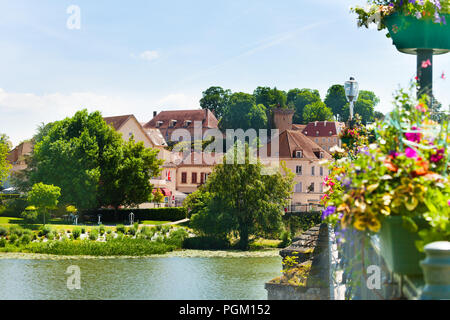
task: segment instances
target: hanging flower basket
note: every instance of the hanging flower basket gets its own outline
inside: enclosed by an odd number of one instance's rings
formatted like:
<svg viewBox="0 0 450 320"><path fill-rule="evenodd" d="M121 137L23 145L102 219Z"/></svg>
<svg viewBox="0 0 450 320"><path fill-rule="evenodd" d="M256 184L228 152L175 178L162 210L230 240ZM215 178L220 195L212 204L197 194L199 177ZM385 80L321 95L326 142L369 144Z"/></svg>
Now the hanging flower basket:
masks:
<svg viewBox="0 0 450 320"><path fill-rule="evenodd" d="M433 50L433 54L442 54L450 52L450 15L447 14L443 15L448 23L449 24L436 23L431 19L417 19L416 17L399 13L394 13L384 18L384 22L388 29L393 42L393 43L400 52L410 54L417 54L417 49L426 49Z"/></svg>
<svg viewBox="0 0 450 320"><path fill-rule="evenodd" d="M383 223L379 233L381 249L381 254L389 268L393 272L406 275L422 275L422 270L420 267L420 261L425 258L425 254L419 252L415 244L420 239L418 234L408 231L403 225L402 216L392 216L386 218ZM418 227L426 227L427 223L424 221L417 221Z"/></svg>

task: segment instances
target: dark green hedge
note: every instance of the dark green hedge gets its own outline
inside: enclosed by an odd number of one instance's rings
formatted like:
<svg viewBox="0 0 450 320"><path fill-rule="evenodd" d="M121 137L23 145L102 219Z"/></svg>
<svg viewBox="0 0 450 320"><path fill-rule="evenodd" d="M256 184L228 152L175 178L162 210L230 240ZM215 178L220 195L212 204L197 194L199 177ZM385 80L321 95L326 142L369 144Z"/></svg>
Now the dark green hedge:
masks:
<svg viewBox="0 0 450 320"><path fill-rule="evenodd" d="M185 219L187 215L187 209L183 207L175 207L167 208L163 208L141 209L126 209L118 210L117 214L114 210L110 209L106 210L87 210L82 213L83 219L87 221L91 220L96 223L98 214L102 214L101 221L104 222L108 222L125 223L129 221L129 215L132 211L134 214L134 221L142 221L146 220L161 221L177 221Z"/></svg>
<svg viewBox="0 0 450 320"><path fill-rule="evenodd" d="M229 249L230 245L228 241L224 239L214 238L215 237L199 236L201 237L186 238L183 242L183 246L181 246L185 249L206 250L220 250Z"/></svg>

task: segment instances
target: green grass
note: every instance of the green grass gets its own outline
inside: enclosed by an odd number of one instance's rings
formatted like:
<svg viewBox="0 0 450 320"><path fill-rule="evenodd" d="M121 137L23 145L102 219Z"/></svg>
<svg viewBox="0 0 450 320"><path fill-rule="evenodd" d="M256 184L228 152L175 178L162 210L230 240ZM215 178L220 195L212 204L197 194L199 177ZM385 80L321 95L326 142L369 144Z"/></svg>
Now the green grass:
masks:
<svg viewBox="0 0 450 320"><path fill-rule="evenodd" d="M250 250L260 250L266 248L278 248L281 242L281 240L263 239L257 239L250 243Z"/></svg>
<svg viewBox="0 0 450 320"><path fill-rule="evenodd" d="M177 246L164 243L140 239L122 238L124 239L115 239L105 242L101 242L86 240L73 240L53 241L33 243L24 246L7 244L5 247L0 248L0 252L17 252L73 256L81 255L92 256L139 256L157 254L163 254L174 250Z"/></svg>
<svg viewBox="0 0 450 320"><path fill-rule="evenodd" d="M140 223L140 224L149 225L161 225L169 223L172 223L169 221L158 221L146 220L141 222Z"/></svg>

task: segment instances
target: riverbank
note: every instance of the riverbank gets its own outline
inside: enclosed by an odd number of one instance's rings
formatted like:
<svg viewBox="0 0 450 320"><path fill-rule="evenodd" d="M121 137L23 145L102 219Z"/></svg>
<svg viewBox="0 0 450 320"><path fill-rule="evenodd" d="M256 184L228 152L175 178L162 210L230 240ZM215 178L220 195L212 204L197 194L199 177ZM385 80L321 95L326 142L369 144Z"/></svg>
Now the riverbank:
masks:
<svg viewBox="0 0 450 320"><path fill-rule="evenodd" d="M0 260L101 260L124 259L137 259L160 258L176 257L183 258L256 258L279 257L279 249L268 249L267 250L255 251L233 251L235 250L223 251L197 250L178 250L166 253L167 254L159 254L140 256L92 256L82 255L70 256L32 253L12 252L0 252Z"/></svg>

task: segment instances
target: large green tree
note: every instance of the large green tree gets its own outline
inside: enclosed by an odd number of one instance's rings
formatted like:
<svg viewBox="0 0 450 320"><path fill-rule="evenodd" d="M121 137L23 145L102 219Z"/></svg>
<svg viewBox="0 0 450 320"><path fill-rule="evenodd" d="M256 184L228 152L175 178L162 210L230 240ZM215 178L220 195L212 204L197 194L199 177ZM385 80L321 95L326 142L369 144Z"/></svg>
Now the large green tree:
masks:
<svg viewBox="0 0 450 320"><path fill-rule="evenodd" d="M254 90L253 94L256 104L262 104L268 109L279 106L280 107L286 107L286 93L283 91L276 88L264 87L258 87Z"/></svg>
<svg viewBox="0 0 450 320"><path fill-rule="evenodd" d="M245 250L249 249L249 236L261 231L268 232L279 230L282 225L283 209L288 202L292 192L294 175L283 165L283 174L279 171L271 175L264 174L263 165L258 161L252 164L249 160L249 149L247 145L244 152L240 151L236 143L234 155L229 151L225 157L223 163L215 167L206 184L202 190L209 193L206 197L207 204L203 206L196 204L197 212L191 217L196 228L207 233L228 233L237 230L240 240L240 248Z"/></svg>
<svg viewBox="0 0 450 320"><path fill-rule="evenodd" d="M303 118L304 108L308 105L312 104L316 102L321 102L320 94L318 90L308 89L293 89L288 92L288 103L291 108L295 110L293 121L294 123L301 124L305 123L306 124Z"/></svg>
<svg viewBox="0 0 450 320"><path fill-rule="evenodd" d="M364 125L375 120L375 107L379 102L379 98L371 91L361 90L357 100L354 105L354 115L358 114L361 116L361 120ZM348 119L350 114L349 108L349 104L347 103L342 112L343 119Z"/></svg>
<svg viewBox="0 0 450 320"><path fill-rule="evenodd" d="M333 120L333 116L332 112L323 102L319 101L313 103L306 106L305 107L303 113L303 119L304 123L307 123L317 121L331 121Z"/></svg>
<svg viewBox="0 0 450 320"><path fill-rule="evenodd" d="M260 104L256 105L254 96L246 93L238 92L240 93L234 93L230 98L229 106L220 123L221 129L241 129L246 130L252 128L256 130L267 128L267 118L265 105Z"/></svg>
<svg viewBox="0 0 450 320"><path fill-rule="evenodd" d="M8 178L11 167L12 166L8 163L7 158L8 153L11 146L9 139L5 134L0 134L0 186L2 185L4 181Z"/></svg>
<svg viewBox="0 0 450 320"><path fill-rule="evenodd" d="M204 91L202 99L200 101L200 105L203 109L207 109L213 112L219 120L224 114L228 106L229 101L231 94L230 90L226 90L221 87L217 86L213 86Z"/></svg>
<svg viewBox="0 0 450 320"><path fill-rule="evenodd" d="M135 206L151 200L153 187L149 182L151 177L158 176L161 170L162 160L156 159L159 151L156 149L145 148L143 141L136 143L133 136L128 142L125 142L121 148L119 157L112 157L113 161L106 161L102 171L99 192L99 204L103 206L112 205L116 210L121 206Z"/></svg>
<svg viewBox="0 0 450 320"><path fill-rule="evenodd" d="M74 205L80 209L96 208L103 205L117 205L118 200L113 202L113 198L117 198L124 205L134 204L141 200L145 201L150 197L151 187L149 179L153 174L153 170L160 164L156 159L156 151L145 151L142 144L136 144L132 141L124 143L120 134L106 124L99 112L88 113L86 109L76 113L73 117L54 123L48 131L36 145L34 149L33 162L34 168L30 175L31 183L42 182L46 184L55 185L61 187L61 203L68 205Z"/></svg>
<svg viewBox="0 0 450 320"><path fill-rule="evenodd" d="M345 94L345 90L343 85L335 84L337 85L333 85L328 89L326 97L324 101L327 107L330 108L334 116L340 121L345 121L348 119L343 116L344 109L348 102Z"/></svg>

